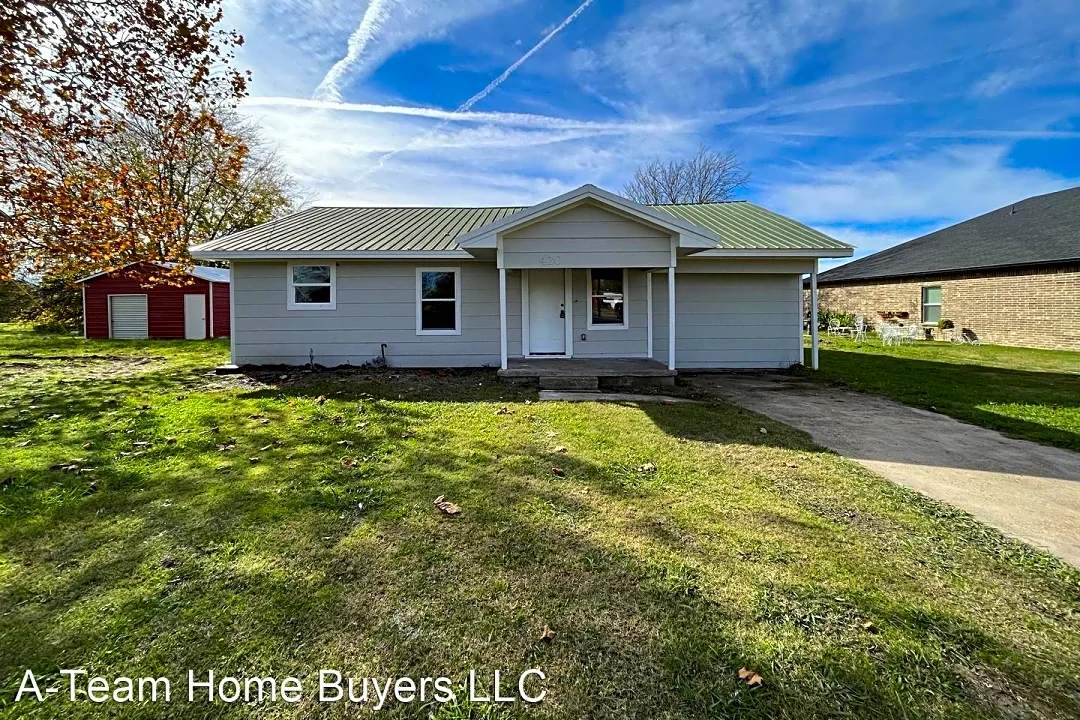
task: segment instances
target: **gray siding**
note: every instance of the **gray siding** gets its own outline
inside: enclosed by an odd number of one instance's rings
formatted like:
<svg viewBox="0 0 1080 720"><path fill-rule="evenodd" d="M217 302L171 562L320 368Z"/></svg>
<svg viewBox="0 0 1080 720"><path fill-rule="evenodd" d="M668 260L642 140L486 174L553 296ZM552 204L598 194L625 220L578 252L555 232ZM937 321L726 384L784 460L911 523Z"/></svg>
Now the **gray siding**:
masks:
<svg viewBox="0 0 1080 720"><path fill-rule="evenodd" d="M639 270L628 270L628 297L629 327L625 329L601 328L588 329L588 318L591 306L591 299L586 270L574 270L572 274L573 280L573 319L574 357L622 357L647 356L647 311L646 274ZM581 340L582 334L586 335L586 341Z"/></svg>
<svg viewBox="0 0 1080 720"><path fill-rule="evenodd" d="M337 262L337 301L336 310L287 310L286 263L233 262L235 363L241 364L276 364L299 365L307 363L312 350L317 363L327 366L347 364L358 365L379 356L381 342L388 345L387 356L391 366L408 367L498 366L500 362L498 274L494 264L474 262L452 264L444 261L435 263ZM416 331L416 267L436 265L461 267L461 335L417 336Z"/></svg>
<svg viewBox="0 0 1080 720"><path fill-rule="evenodd" d="M388 362L398 367L439 367L498 366L500 360L498 272L493 263L457 262L462 274L462 335L417 336L415 325L416 267L453 263L371 262L338 262L336 310L287 310L286 263L233 262L235 361L240 364L306 364L311 350L321 365L361 364L379 356L381 343L387 343ZM676 359L679 368L785 367L801 360L800 277L795 273L709 273L681 272L676 279L677 305ZM647 308L645 272L629 271L629 330L588 330L589 291L584 270L572 271L574 355L578 357L643 356L647 349ZM509 271L507 281L508 354L513 357L521 355L521 271ZM666 272L654 274L654 358L667 362L667 303Z"/></svg>
<svg viewBox="0 0 1080 720"><path fill-rule="evenodd" d="M503 239L504 264L508 267L527 268L605 267L645 267L666 266L670 264L671 234L593 206L578 206L550 218L507 234Z"/></svg>
<svg viewBox="0 0 1080 720"><path fill-rule="evenodd" d="M801 305L801 277L797 274L745 274L676 272L676 368L782 368L800 362L802 357ZM666 273L657 273L653 279L654 313L654 357L663 362L668 361L668 295Z"/></svg>

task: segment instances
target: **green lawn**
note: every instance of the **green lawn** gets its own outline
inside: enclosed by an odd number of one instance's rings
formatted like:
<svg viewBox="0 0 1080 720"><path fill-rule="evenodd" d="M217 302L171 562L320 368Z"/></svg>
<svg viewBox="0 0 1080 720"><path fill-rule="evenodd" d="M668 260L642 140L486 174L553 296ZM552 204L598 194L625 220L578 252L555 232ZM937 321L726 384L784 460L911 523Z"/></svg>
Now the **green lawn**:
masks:
<svg viewBox="0 0 1080 720"><path fill-rule="evenodd" d="M0 329L0 718L172 717L333 718L357 714L345 704L319 706L313 689L318 668L334 668L354 677L449 676L459 688L455 704L389 702L386 717L483 718L1074 718L1080 715L1080 572L816 447L802 433L727 404L564 404L535 402L533 391L503 387L490 372L272 373L252 378L206 375L228 353L225 343L92 343L24 334ZM167 676L175 683L171 705L12 700L26 667L55 684L63 667L109 676ZM188 705L180 696L188 669L234 675L298 676L308 691L299 704ZM543 704L498 706L467 701L459 686L473 667L484 677L499 668L511 676L534 666L548 674ZM449 518L432 505L439 494L464 508ZM760 672L764 684L751 688L739 679L740 667Z"/></svg>
<svg viewBox="0 0 1080 720"><path fill-rule="evenodd" d="M884 347L873 335L865 341L823 336L820 347L820 371L806 373L812 378L888 397L910 405L932 409L964 421L1037 442L1080 451L1080 352L1042 350L987 345L975 346L936 342L920 342L910 345Z"/></svg>

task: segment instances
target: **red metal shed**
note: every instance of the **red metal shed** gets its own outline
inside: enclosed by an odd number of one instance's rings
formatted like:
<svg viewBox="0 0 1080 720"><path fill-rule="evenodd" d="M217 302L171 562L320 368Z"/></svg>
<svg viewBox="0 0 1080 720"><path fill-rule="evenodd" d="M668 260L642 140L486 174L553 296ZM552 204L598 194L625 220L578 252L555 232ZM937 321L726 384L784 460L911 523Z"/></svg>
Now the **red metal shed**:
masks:
<svg viewBox="0 0 1080 720"><path fill-rule="evenodd" d="M149 276L160 274L162 268L170 265L139 262L112 271L95 274L79 280L83 296L84 337L96 339L118 338L129 339L197 339L228 337L230 333L230 273L228 269L198 266L190 269L183 284L148 283Z"/></svg>

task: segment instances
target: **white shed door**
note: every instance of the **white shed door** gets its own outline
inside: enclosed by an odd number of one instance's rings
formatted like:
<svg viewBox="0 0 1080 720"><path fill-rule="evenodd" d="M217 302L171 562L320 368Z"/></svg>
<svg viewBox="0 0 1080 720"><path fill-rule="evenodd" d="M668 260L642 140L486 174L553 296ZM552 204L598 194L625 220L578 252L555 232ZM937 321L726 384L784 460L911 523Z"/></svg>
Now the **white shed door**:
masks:
<svg viewBox="0 0 1080 720"><path fill-rule="evenodd" d="M185 294L184 299L185 338L191 340L201 340L206 338L206 296L201 294Z"/></svg>
<svg viewBox="0 0 1080 720"><path fill-rule="evenodd" d="M148 326L147 297L143 295L110 295L109 300L110 326L110 337L118 339L148 339Z"/></svg>

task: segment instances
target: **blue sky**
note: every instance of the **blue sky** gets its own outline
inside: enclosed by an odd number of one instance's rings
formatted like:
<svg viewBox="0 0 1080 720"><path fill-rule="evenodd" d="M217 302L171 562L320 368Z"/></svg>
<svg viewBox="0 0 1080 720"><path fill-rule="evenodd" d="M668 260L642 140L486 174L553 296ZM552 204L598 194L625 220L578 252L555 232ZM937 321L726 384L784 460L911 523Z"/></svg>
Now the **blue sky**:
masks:
<svg viewBox="0 0 1080 720"><path fill-rule="evenodd" d="M1028 196L1080 184L1080 33L1075 0L308 0L227 0L226 22L246 36L239 64L254 71L252 92L242 109L259 120L287 163L318 204L473 205L534 203L590 181L617 192L639 164L655 156L675 158L692 153L701 143L736 152L753 175L750 186L740 195L857 245L860 256Z"/></svg>

